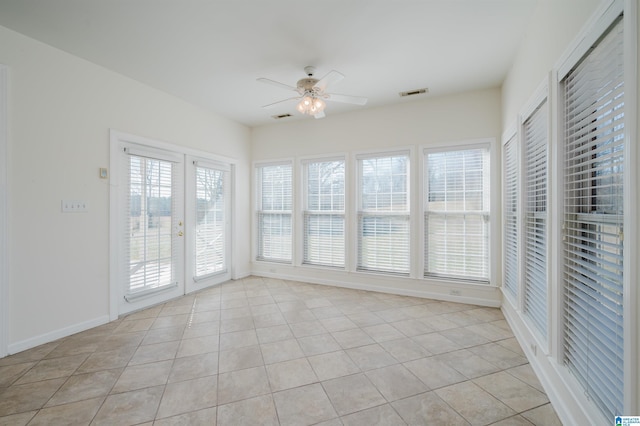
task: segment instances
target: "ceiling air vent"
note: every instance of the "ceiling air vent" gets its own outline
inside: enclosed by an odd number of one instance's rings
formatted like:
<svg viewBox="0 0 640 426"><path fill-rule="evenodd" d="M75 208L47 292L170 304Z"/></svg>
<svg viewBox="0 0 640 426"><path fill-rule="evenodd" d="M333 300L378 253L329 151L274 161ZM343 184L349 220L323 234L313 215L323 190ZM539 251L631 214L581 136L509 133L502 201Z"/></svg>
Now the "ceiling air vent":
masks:
<svg viewBox="0 0 640 426"><path fill-rule="evenodd" d="M292 115L288 113L284 114L276 115L272 116L273 119L281 119L289 117L293 116Z"/></svg>
<svg viewBox="0 0 640 426"><path fill-rule="evenodd" d="M421 88L423 89L418 89L409 91L401 92L398 94L402 97L405 97L410 96L427 93L428 92L428 88Z"/></svg>

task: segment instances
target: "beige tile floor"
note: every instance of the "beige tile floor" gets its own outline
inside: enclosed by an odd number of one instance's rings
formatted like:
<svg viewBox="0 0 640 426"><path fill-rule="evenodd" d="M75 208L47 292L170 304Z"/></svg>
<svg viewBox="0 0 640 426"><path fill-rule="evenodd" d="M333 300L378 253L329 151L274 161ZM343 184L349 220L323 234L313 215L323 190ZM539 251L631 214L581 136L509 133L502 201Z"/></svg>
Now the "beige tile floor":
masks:
<svg viewBox="0 0 640 426"><path fill-rule="evenodd" d="M0 360L0 425L134 425L373 425L557 425L561 424L499 309L279 280L250 277L156 306L92 329Z"/></svg>

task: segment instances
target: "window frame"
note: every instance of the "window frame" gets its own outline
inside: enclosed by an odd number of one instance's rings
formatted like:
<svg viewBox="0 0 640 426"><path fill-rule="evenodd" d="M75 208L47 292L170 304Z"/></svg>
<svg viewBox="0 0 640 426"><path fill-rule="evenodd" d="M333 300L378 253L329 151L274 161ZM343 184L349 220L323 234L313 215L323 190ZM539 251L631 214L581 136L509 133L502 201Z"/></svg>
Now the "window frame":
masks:
<svg viewBox="0 0 640 426"><path fill-rule="evenodd" d="M413 147L397 147L393 149L363 151L355 153L353 160L354 164L354 177L352 180L355 187L355 202L352 209L352 219L347 223L351 224L352 230L346 233L353 238L353 247L352 254L353 258L352 267L348 270L362 274L375 274L389 276L404 277L408 278L412 276L414 260L414 246L412 232L414 228L413 221L414 213L411 205L415 204L413 195L411 191L412 181L414 175L413 166L414 151ZM406 272L397 272L365 268L360 266L360 246L361 242L360 221L362 215L366 213L362 208L362 160L377 158L393 157L396 156L406 156L408 170L406 176L408 210L404 211L374 212L376 216L384 217L401 216L407 216L408 234L408 240L407 244L408 250L408 264Z"/></svg>
<svg viewBox="0 0 640 426"><path fill-rule="evenodd" d="M347 270L348 266L348 254L349 238L348 221L349 177L348 160L346 154L339 155L306 157L299 159L300 181L301 179L299 202L295 204L300 205L299 224L299 236L295 238L299 245L300 260L299 264L304 267L325 269L326 268L337 270ZM316 214L341 215L343 220L343 260L342 265L332 265L310 262L305 259L306 249L306 218L307 214ZM308 209L308 194L309 196L308 169L309 165L315 163L326 163L328 162L342 162L344 169L343 196L343 210L339 211L335 210L316 210L312 211Z"/></svg>
<svg viewBox="0 0 640 426"><path fill-rule="evenodd" d="M552 224L550 203L552 199L551 186L553 181L551 160L552 156L551 143L551 107L548 95L548 78L545 78L536 89L535 93L519 116L519 129L520 137L519 154L520 168L519 183L520 199L518 205L520 209L519 225L520 255L520 273L519 278L520 284L519 305L528 326L536 338L540 346L546 354L550 347L549 342L551 322L551 270L551 228ZM544 219L545 231L545 246L542 254L545 260L544 283L546 298L543 304L545 317L544 330L540 330L534 319L527 312L527 283L526 278L527 260L527 219L529 215L527 208L527 177L528 165L526 155L528 151L525 125L543 104L546 109L546 131L545 138L546 151L545 166L546 170L545 191L545 211L541 214L535 214L534 217Z"/></svg>
<svg viewBox="0 0 640 426"><path fill-rule="evenodd" d="M623 221L624 233L633 237L623 239L623 340L624 359L623 364L623 408L625 412L636 412L638 408L637 389L638 380L637 349L638 318L635 312L638 305L638 291L635 284L638 278L637 267L638 259L633 257L637 252L638 245L637 238L637 198L635 190L637 181L637 171L633 165L637 163L637 124L635 119L637 115L637 16L638 6L634 1L612 0L596 21L592 22L587 32L583 33L570 54L566 56L555 71L554 81L557 87L558 99L558 140L557 155L562 160L558 166L559 174L558 184L563 188L558 197L559 201L556 218L560 230L565 222L565 174L563 164L565 153L564 115L565 103L562 96L564 80L589 52L605 35L614 22L623 14L623 59L625 118L623 195L624 200ZM557 246L558 253L562 254L554 274L560 284L555 294L560 301L557 310L558 315L557 328L557 361L562 367L559 372L579 397L591 418L598 419L598 424L610 419L584 393L584 387L564 364L565 358L564 342L565 338L565 293L564 276L565 270L564 241L560 241ZM558 234L564 237L564 231Z"/></svg>
<svg viewBox="0 0 640 426"><path fill-rule="evenodd" d="M459 283L487 288L496 286L495 279L498 270L491 260L495 258L496 244L501 244L496 237L495 212L499 210L500 197L496 195L495 186L501 168L493 166L500 163L496 161L497 151L495 138L484 138L451 143L421 146L420 163L421 167L420 180L419 206L420 220L420 263L419 279L426 280L444 281L450 283ZM461 151L474 149L486 149L488 158L488 171L487 176L489 193L487 203L489 208L487 221L488 225L487 238L487 280L467 279L461 276L431 275L426 274L427 241L426 236L427 231L425 221L428 192L428 177L429 171L426 164L427 155L431 153Z"/></svg>
<svg viewBox="0 0 640 426"><path fill-rule="evenodd" d="M253 217L255 239L253 237L254 249L252 255L252 260L256 262L263 262L293 265L296 257L295 244L296 223L295 216L296 180L296 168L293 159L284 159L280 160L276 160L253 163L253 181L255 185L254 198L254 219ZM290 218L291 239L290 244L290 251L291 255L289 259L277 259L265 258L260 256L260 240L261 236L260 215L262 211L262 198L261 169L267 167L273 166L289 166L291 169L291 210L271 210L272 214L289 214Z"/></svg>
<svg viewBox="0 0 640 426"><path fill-rule="evenodd" d="M501 165L502 181L501 196L502 222L502 240L501 244L502 254L502 280L501 285L502 291L506 300L519 310L520 286L521 235L520 224L521 208L520 204L522 199L520 192L520 187L521 163L520 159L521 151L521 140L520 135L515 124L502 136L502 160ZM507 184L506 180L507 176L506 170L507 166L507 145L511 143L513 144L515 159L515 212L511 213L515 222L515 252L510 254L515 256L515 287L512 293L506 284L507 276L506 268L508 252L507 251L507 235L506 230L507 222L507 218L510 214L507 210Z"/></svg>

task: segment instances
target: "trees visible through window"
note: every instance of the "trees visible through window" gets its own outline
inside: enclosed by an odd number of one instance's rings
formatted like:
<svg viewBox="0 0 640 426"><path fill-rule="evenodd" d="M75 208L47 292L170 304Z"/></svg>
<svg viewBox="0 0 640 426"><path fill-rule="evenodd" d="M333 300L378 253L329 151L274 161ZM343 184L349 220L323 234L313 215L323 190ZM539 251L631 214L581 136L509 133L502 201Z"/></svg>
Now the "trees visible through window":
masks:
<svg viewBox="0 0 640 426"><path fill-rule="evenodd" d="M358 233L358 270L403 274L408 274L410 270L410 216L409 193L409 155L405 153L358 158L359 188Z"/></svg>
<svg viewBox="0 0 640 426"><path fill-rule="evenodd" d="M329 161L310 161L304 164L306 183L304 190L306 191L304 217L304 263L323 266L344 267L345 259L345 160L331 160Z"/></svg>
<svg viewBox="0 0 640 426"><path fill-rule="evenodd" d="M225 203L226 171L196 165L195 171L196 183L196 201L195 248L195 270L194 277L199 278L216 273L225 272L227 267L226 256L226 232Z"/></svg>
<svg viewBox="0 0 640 426"><path fill-rule="evenodd" d="M258 202L258 236L257 259L284 262L291 262L292 258L292 168L291 164L262 165L257 168L257 178L259 191Z"/></svg>
<svg viewBox="0 0 640 426"><path fill-rule="evenodd" d="M439 151L425 150L425 195L424 218L425 223L424 276L443 277L489 282L489 151L488 146L457 150Z"/></svg>

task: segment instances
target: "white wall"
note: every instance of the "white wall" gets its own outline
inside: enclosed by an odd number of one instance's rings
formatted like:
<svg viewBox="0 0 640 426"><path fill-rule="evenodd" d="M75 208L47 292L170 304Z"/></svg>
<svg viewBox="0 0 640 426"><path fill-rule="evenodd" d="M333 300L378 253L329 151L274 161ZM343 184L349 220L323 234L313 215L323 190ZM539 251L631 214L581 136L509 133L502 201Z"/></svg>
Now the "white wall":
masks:
<svg viewBox="0 0 640 426"><path fill-rule="evenodd" d="M501 130L500 121L500 89L488 89L443 97L435 97L378 108L367 109L335 116L331 116L331 105L327 105L327 117L321 120L307 119L259 127L252 130L252 161L258 162L267 160L289 158L298 161L300 157L330 154L347 154L351 162L358 151L393 149L408 147L413 149L411 169L417 172L422 156L420 146L431 146L466 141L481 138L492 138L498 141ZM257 275L285 277L313 282L436 298L496 306L500 306L501 294L495 286L444 283L440 281L420 279L419 271L414 270L414 279L353 272L353 260L347 272L314 268L298 265L286 265L253 261L252 272ZM497 177L492 188L495 203L492 207L492 215L500 217L500 185ZM414 265L419 261L417 256L421 252L416 224L421 219L415 216L412 248ZM419 173L412 173L412 203L416 206ZM499 168L499 142L493 151L492 170L497 176ZM351 178L347 183L350 192L346 205L355 201L353 178L355 173L347 171ZM498 251L490 263L498 272L500 265ZM497 221L492 236L494 242L499 241L499 226ZM353 216L347 212L347 223L353 222ZM499 275L496 271L493 282L499 283ZM293 219L300 223L300 210ZM458 296L450 295L453 289L459 292ZM351 235L348 240L353 242L355 234ZM355 251L352 243L350 253Z"/></svg>
<svg viewBox="0 0 640 426"><path fill-rule="evenodd" d="M337 153L351 151L392 148L392 147L450 142L487 137L498 137L500 133L500 89L489 89L443 97L426 98L410 102L405 102L390 106L363 110L335 116L331 116L331 103L327 107L326 112L327 116L320 120L310 119L284 122L252 129L252 160L257 161L286 157Z"/></svg>
<svg viewBox="0 0 640 426"><path fill-rule="evenodd" d="M518 114L543 80L547 79L553 69L575 46L579 36L589 24L612 1L608 0L560 0L539 2L517 56L502 86L502 114L503 132L516 124ZM551 333L548 352L541 350L533 351L531 345L536 345L536 340L524 321L521 313L505 302L503 310L543 384L558 413L565 424L597 424L601 416L567 374L562 364L560 344L561 312L552 308ZM561 303L555 296L559 295L558 271L560 267L556 249L549 263L552 267L549 297L551 307L561 307ZM631 270L636 269L640 261L640 254L637 250L640 233L636 221L630 225L633 236L630 241L625 237L625 250L631 249L632 262ZM629 312L633 343L637 355L640 336L637 313ZM635 173L635 200L624 200L634 203L633 207L637 214L640 197L640 173L636 172L637 167L632 167L631 173ZM556 87L550 87L553 126L557 126ZM561 192L557 176L552 176L550 183L551 200ZM638 91L638 74L625 81L625 86L640 95ZM633 133L639 119L640 114L625 125L626 131ZM640 382L639 368L635 359L635 365L629 371L635 378L635 386ZM640 306L640 292L635 285L631 296L636 298L635 307ZM560 239L559 233L556 229L551 231L549 240L554 244ZM636 145L632 148L636 158L635 165L640 164L640 150ZM552 138L550 154L554 155L557 138ZM640 11L636 11L636 17L640 22ZM640 405L640 400L635 403L636 410ZM640 391L635 389L636 400ZM640 38L636 41L640 47ZM637 2L633 0L626 4Z"/></svg>
<svg viewBox="0 0 640 426"><path fill-rule="evenodd" d="M109 128L229 157L237 160L237 210L234 220L238 223L234 254L237 275L249 273L249 233L245 224L249 222L250 132L248 128L187 103L181 100L4 28L0 26L0 63L9 66L9 128L8 159L9 212L8 339L10 353L103 321L109 314L109 181L99 179L98 168L109 166ZM88 201L89 213L61 214L61 199L79 199Z"/></svg>
<svg viewBox="0 0 640 426"><path fill-rule="evenodd" d="M543 0L538 2L525 35L518 49L518 53L502 87L502 122L506 125L514 123L517 115L523 106L543 79L547 78L549 72L586 22L603 0Z"/></svg>

